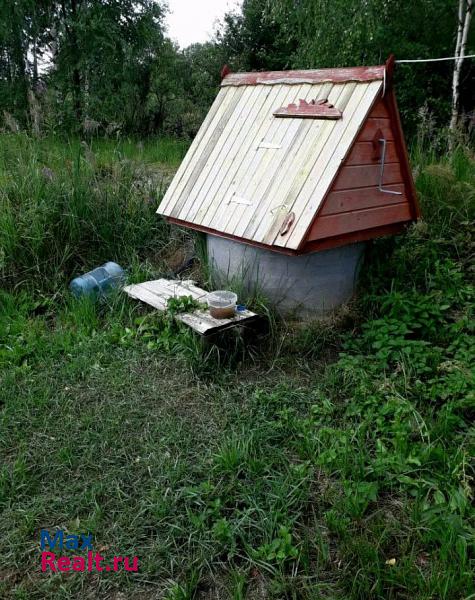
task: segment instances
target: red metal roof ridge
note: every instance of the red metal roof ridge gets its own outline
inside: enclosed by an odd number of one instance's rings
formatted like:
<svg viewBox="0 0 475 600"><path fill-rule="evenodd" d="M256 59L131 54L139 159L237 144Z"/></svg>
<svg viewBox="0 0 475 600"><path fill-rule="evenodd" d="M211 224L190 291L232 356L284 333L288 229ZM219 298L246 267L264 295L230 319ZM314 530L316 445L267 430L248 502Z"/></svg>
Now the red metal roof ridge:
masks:
<svg viewBox="0 0 475 600"><path fill-rule="evenodd" d="M384 79L385 64L377 66L368 66L318 69L314 70L299 70L256 72L230 73L225 76L221 83L221 87L232 86L261 85L301 84L308 83L323 83L327 82L340 83L350 82L354 81L359 82L366 82Z"/></svg>

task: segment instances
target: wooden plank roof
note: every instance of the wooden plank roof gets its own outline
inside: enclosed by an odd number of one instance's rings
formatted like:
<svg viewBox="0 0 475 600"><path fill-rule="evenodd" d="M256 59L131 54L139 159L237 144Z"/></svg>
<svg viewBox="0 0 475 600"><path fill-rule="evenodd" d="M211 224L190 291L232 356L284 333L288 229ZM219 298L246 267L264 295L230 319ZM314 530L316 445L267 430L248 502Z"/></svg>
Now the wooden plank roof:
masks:
<svg viewBox="0 0 475 600"><path fill-rule="evenodd" d="M286 251L295 251L300 247L324 198L364 121L383 88L384 66L246 74L230 74L225 77L218 95L157 211L178 223ZM292 104L299 104L300 100L313 101L326 100L341 113L341 118L333 120L325 119L275 118L274 111Z"/></svg>

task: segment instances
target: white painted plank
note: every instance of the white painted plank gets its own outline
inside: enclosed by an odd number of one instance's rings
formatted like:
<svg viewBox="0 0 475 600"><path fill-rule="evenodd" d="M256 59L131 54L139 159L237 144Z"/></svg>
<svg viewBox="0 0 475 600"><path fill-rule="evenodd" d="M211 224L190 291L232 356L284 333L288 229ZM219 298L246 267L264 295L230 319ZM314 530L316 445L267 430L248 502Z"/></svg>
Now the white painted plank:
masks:
<svg viewBox="0 0 475 600"><path fill-rule="evenodd" d="M285 207L285 210L263 215L259 224L250 234L256 239L266 244L272 244L274 238L278 233L289 212L295 212L295 204L303 184L313 168L321 172L327 167L322 157L322 150L330 137L336 138L341 127L340 120L331 122L321 121L312 121L307 136L302 142L283 170L281 181L269 191L269 195L277 206ZM351 102L357 103L354 98L356 83L352 82L334 88L329 96L329 101L345 115L351 108Z"/></svg>
<svg viewBox="0 0 475 600"><path fill-rule="evenodd" d="M203 202L206 198L206 191L213 180L233 143L235 142L241 131L249 125L248 116L260 95L260 88L243 88L243 94L220 134L218 138L214 141L214 146L209 156L200 169L200 173L192 189L187 190L182 202L180 202L180 210L178 216L181 220L193 220L193 217L200 208ZM271 90L267 89L268 94Z"/></svg>
<svg viewBox="0 0 475 600"><path fill-rule="evenodd" d="M287 119L293 122L300 123L300 135L285 154L275 173L262 174L260 178L258 192L261 198L258 209L252 216L245 228L238 228L239 234L248 239L262 239L271 223L275 220L284 218L290 210L286 200L285 193L299 166L299 157L304 157L307 151L316 151L319 143L335 125L334 121L323 120ZM317 99L327 97L330 103L335 104L344 90L344 84L330 87L318 86Z"/></svg>
<svg viewBox="0 0 475 600"><path fill-rule="evenodd" d="M209 227L208 213L214 213L213 203L222 203L224 197L232 195L227 193L233 178L234 173L240 162L239 157L249 151L255 152L252 148L256 131L265 116L267 103L276 93L272 88L263 88L258 86L258 93L244 114L244 118L237 130L227 139L222 152L209 174L208 179L204 184L196 200L186 218Z"/></svg>
<svg viewBox="0 0 475 600"><path fill-rule="evenodd" d="M234 115L238 112L241 100L246 93L246 89L242 89L241 93L232 95L224 100L207 134L192 158L188 167L186 170L186 174L173 193L173 206L170 215L176 218L179 218L182 206L186 201L190 193L192 193L204 169L208 163L213 152L224 131L228 126Z"/></svg>
<svg viewBox="0 0 475 600"><path fill-rule="evenodd" d="M235 179L238 192L250 200L252 209L236 207L231 211L226 211L219 220L211 221L212 228L234 235L241 235L237 232L244 229L259 207L262 197L256 191L262 183L263 174L268 174L270 178L275 177L291 145L297 136L302 123L276 119L273 115L274 107L293 102L300 98L306 99L315 97L317 93L315 86L294 87L288 86L286 95L277 97L273 106L269 107L269 112L266 121L267 131L264 130L263 134L268 142L280 145L282 150L277 153L257 151L250 159L243 162Z"/></svg>
<svg viewBox="0 0 475 600"><path fill-rule="evenodd" d="M149 303L156 308L164 311L167 307L167 300L174 297L191 296L197 300L205 299L207 292L187 281L181 282L170 281L162 279L151 281L125 286L124 291L128 294Z"/></svg>
<svg viewBox="0 0 475 600"><path fill-rule="evenodd" d="M251 161L246 161L242 166L236 179L238 187L238 191L250 199L254 208L250 210L243 210L239 207L235 207L233 211L225 214L213 223L213 227L236 236L236 228L244 228L255 213L259 208L263 198L256 192L264 174L270 178L275 177L280 165L288 151L300 136L303 123L289 120L282 125L280 119L276 119L273 114L276 106L280 106L303 99L316 97L316 90L309 85L303 86L286 86L288 93L285 98L281 98L270 108L268 117L270 125L265 137L266 141L281 146L280 152L266 152L260 151L256 152Z"/></svg>
<svg viewBox="0 0 475 600"><path fill-rule="evenodd" d="M196 294L196 298L200 298L205 297L209 293L195 285L195 281L193 280L180 280L180 283L183 289L192 293L192 294Z"/></svg>
<svg viewBox="0 0 475 600"><path fill-rule="evenodd" d="M206 311L199 311L199 310L192 313L183 313L176 315L177 319L186 324L199 333L204 335L212 330L219 330L224 329L230 326L234 326L242 323L250 319L254 319L257 315L250 311L241 311L235 314L237 315L230 319L215 319Z"/></svg>
<svg viewBox="0 0 475 600"><path fill-rule="evenodd" d="M275 136L278 131L285 131L286 128L276 128L272 114L275 106L284 99L290 97L303 88L277 88L276 93L269 95L254 119L253 135L250 135L246 145L238 146L235 158L228 159L224 168L225 173L224 178L214 181L214 194L206 214L201 217L200 223L211 228L225 231L225 224L233 213L236 207L226 207L222 197L223 191L229 199L235 193L240 196L247 198L250 207L254 202L245 195L234 191L241 189L240 181L249 171L249 165L255 159L256 155L262 155L255 147L257 141L261 140L265 137L268 141L272 135L275 142Z"/></svg>
<svg viewBox="0 0 475 600"><path fill-rule="evenodd" d="M278 93L265 102L261 112L256 118L254 130L254 137L249 140L248 146L238 153L233 163L227 166L228 173L225 177L222 187L215 184L215 196L212 204L202 222L207 226L220 231L225 231L225 224L239 207L233 206L223 210L223 204L220 197L222 188L228 188L228 193L232 194L234 190L240 196L247 198L251 207L255 201L240 192L242 178L249 174L250 165L257 158L262 157L262 151L258 151L255 146L256 142L264 138L282 144L282 137L278 132L284 132L288 127L276 127L275 119L272 114L276 105L286 98L292 97L292 88L288 87L277 89ZM253 208L245 210L245 214L253 212ZM294 93L301 88L293 88Z"/></svg>
<svg viewBox="0 0 475 600"><path fill-rule="evenodd" d="M334 126L334 122L325 120L303 120L305 124L305 129L298 141L286 155L284 161L281 165L276 177L269 181L265 191L263 201L250 223L244 232L243 236L262 241L270 225L274 222L282 223L290 211L290 203L286 195L286 191L291 184L300 164L308 154L315 152L321 140L325 138ZM345 85L336 85L331 88L328 94L323 95L333 104L339 101L344 92Z"/></svg>
<svg viewBox="0 0 475 600"><path fill-rule="evenodd" d="M277 150L282 148L283 147L279 144L277 144L266 142L262 142L256 147L259 149L273 149Z"/></svg>
<svg viewBox="0 0 475 600"><path fill-rule="evenodd" d="M228 199L227 204L231 204L232 203L244 205L248 206L252 206L252 202L246 198L240 197L235 194L233 194L229 200Z"/></svg>
<svg viewBox="0 0 475 600"><path fill-rule="evenodd" d="M160 279L158 280L150 281L139 284L153 293L159 294L166 298L175 297L190 296L198 300L206 297L207 293L206 291L193 285L192 280L174 280Z"/></svg>
<svg viewBox="0 0 475 600"><path fill-rule="evenodd" d="M160 279L126 286L122 289L131 297L142 301L163 312L167 310L167 302L169 298L187 296L191 295L196 299L204 299L208 292L194 285L193 280L172 280ZM246 321L257 317L256 313L246 310L237 312L233 318L227 319L216 319L210 315L209 310L200 309L189 313L179 313L175 315L175 319L184 323L202 335L240 324Z"/></svg>
<svg viewBox="0 0 475 600"><path fill-rule="evenodd" d="M211 136L225 107L229 104L234 94L223 94L224 89L221 88L206 117L199 129L166 192L157 212L161 214L169 214L172 209L173 199L179 197L178 186L188 179L191 172L191 164L194 157L201 152L204 147Z"/></svg>
<svg viewBox="0 0 475 600"><path fill-rule="evenodd" d="M242 154L236 162L236 167L231 184L238 194L249 199L251 208L236 206L229 207L229 210L223 210L218 197L214 201L213 211L206 217L210 227L222 231L228 231L227 224L236 213L242 214L244 219L255 210L255 200L244 188L243 183L255 169L255 165L264 160L270 161L275 152L267 153L258 150L254 147L246 154ZM272 114L275 106L284 100L293 96L301 87L294 88L287 86L278 89L278 95L272 97L272 101L265 106L265 116L261 121L255 135L254 143L265 138L268 142L274 142L283 147L283 134L289 127L278 127Z"/></svg>
<svg viewBox="0 0 475 600"><path fill-rule="evenodd" d="M192 170L186 184L177 191L179 195L176 199L173 213L173 217L180 218L183 207L189 199L190 195L194 194L200 180L206 170L213 161L212 157L217 145L222 138L224 132L234 117L241 110L243 97L247 94L244 88L241 94L233 96L220 117L210 137L192 164Z"/></svg>
<svg viewBox="0 0 475 600"><path fill-rule="evenodd" d="M217 156L217 150L222 147L223 142L230 136L233 124L238 121L242 112L248 103L252 90L248 89L243 89L240 95L234 97L231 105L221 119L206 147L206 153L201 152L202 156L195 163L194 174L193 178L180 193L180 197L176 202L176 207L174 216L181 219L186 216L189 208L189 203L193 201L207 177L207 174L214 164Z"/></svg>
<svg viewBox="0 0 475 600"><path fill-rule="evenodd" d="M131 297L142 301L148 304L161 311L164 311L166 308L166 301L160 296L148 290L141 285L143 284L135 284L124 287L124 291Z"/></svg>

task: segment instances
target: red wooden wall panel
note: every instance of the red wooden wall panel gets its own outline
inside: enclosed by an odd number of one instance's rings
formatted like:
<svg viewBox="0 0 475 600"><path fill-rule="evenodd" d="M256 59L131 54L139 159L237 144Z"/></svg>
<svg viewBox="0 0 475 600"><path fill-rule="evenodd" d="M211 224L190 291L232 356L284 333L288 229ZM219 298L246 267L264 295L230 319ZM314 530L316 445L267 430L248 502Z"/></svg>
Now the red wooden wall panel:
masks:
<svg viewBox="0 0 475 600"><path fill-rule="evenodd" d="M352 165L373 164L379 164L379 157L375 157L375 150L372 141L357 141L355 144L350 154L345 161L346 166ZM397 150L394 142L388 142L386 148L386 163L398 162Z"/></svg>
<svg viewBox="0 0 475 600"><path fill-rule="evenodd" d="M325 250L350 244L369 240L388 235L396 235L405 230L408 222L401 222L363 230L349 233L339 236L310 241L303 246L300 252L302 254Z"/></svg>
<svg viewBox="0 0 475 600"><path fill-rule="evenodd" d="M377 131L381 130L386 140L394 140L394 134L391 127L391 123L389 119L383 118L378 118L370 116L367 121L365 125L358 138L358 141L372 141Z"/></svg>
<svg viewBox="0 0 475 600"><path fill-rule="evenodd" d="M370 165L348 166L343 166L332 187L333 191L348 189L354 189L373 186L377 187L380 177L380 167L377 163ZM383 185L398 183L402 183L403 179L399 163L385 164L383 180Z"/></svg>
<svg viewBox="0 0 475 600"><path fill-rule="evenodd" d="M373 228L394 223L409 221L411 218L411 214L408 201L392 205L381 206L355 211L323 216L320 217L314 222L307 240L315 240Z"/></svg>
<svg viewBox="0 0 475 600"><path fill-rule="evenodd" d="M384 101L385 100L380 100L372 109L370 117L373 118L390 118L390 114L388 109Z"/></svg>
<svg viewBox="0 0 475 600"><path fill-rule="evenodd" d="M371 188L365 188L336 191L329 194L319 214L320 216L358 210L378 206L390 204L400 203L403 196L392 194L385 194L372 186ZM404 192L404 186L401 182L400 184L386 185L387 189L394 191Z"/></svg>

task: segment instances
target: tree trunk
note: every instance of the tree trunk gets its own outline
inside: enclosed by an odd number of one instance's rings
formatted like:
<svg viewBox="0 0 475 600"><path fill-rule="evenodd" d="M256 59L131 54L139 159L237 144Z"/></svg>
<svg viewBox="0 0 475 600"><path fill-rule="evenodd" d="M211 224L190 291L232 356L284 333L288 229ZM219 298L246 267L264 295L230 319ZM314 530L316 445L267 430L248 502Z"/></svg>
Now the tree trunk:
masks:
<svg viewBox="0 0 475 600"><path fill-rule="evenodd" d="M39 79L38 64L38 44L37 37L35 36L33 44L32 52L33 56L33 68L32 77L33 85L35 89L38 84Z"/></svg>
<svg viewBox="0 0 475 600"><path fill-rule="evenodd" d="M459 117L459 94L460 74L463 63L473 7L473 0L459 0L458 16L457 37L455 52L455 60L452 85L452 111L450 123L450 130L451 134L450 143L450 147L453 147L453 140Z"/></svg>
<svg viewBox="0 0 475 600"><path fill-rule="evenodd" d="M78 123L78 127L80 127L82 120L81 82L80 63L80 53L77 34L77 30L79 17L78 12L78 0L71 0L70 4L71 8L71 27L69 31L72 61L72 91L73 95L74 109ZM67 16L64 3L62 3L65 20L67 21Z"/></svg>
<svg viewBox="0 0 475 600"><path fill-rule="evenodd" d="M22 27L22 15L14 14L12 20L12 35L11 58L11 79L15 90L15 94L13 102L14 107L23 118L28 113L28 98L27 94L28 90L26 62L26 44L24 39L24 35Z"/></svg>
<svg viewBox="0 0 475 600"><path fill-rule="evenodd" d="M41 110L40 105L37 99L33 90L29 88L28 94L29 108L31 124L31 130L34 137L39 137L41 132Z"/></svg>

